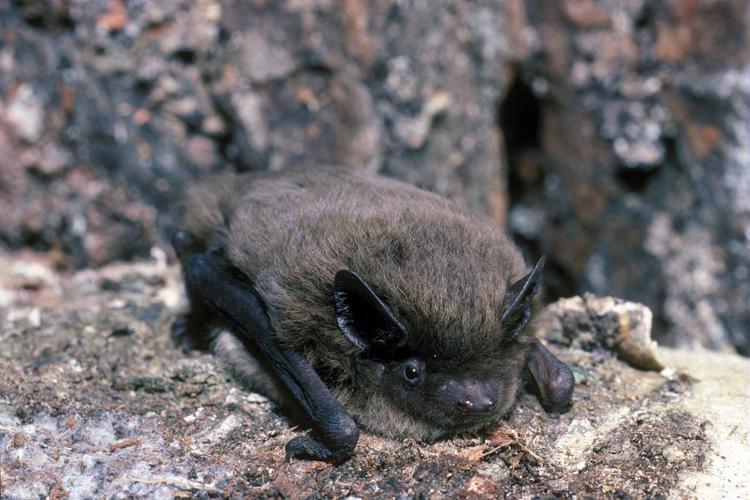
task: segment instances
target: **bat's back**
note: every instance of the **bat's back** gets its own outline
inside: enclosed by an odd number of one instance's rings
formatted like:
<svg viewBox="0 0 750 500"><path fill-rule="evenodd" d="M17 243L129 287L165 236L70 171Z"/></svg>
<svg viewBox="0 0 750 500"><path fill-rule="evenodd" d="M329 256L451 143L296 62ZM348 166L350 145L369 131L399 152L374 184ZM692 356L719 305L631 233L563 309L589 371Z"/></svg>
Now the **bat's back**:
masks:
<svg viewBox="0 0 750 500"><path fill-rule="evenodd" d="M225 238L230 260L248 276L265 302L277 333L292 347L314 353L314 344L321 341L348 353L352 348L338 332L331 307L331 288L336 271L348 268L362 275L392 307L417 339L428 339L431 349L457 352L456 337L466 343L461 350L486 347L485 331L497 329L507 283L521 277L527 271L519 252L491 222L446 199L403 183L362 172L335 168L322 168L278 173L252 173L221 180L194 199L192 222L188 227L193 233Z"/></svg>

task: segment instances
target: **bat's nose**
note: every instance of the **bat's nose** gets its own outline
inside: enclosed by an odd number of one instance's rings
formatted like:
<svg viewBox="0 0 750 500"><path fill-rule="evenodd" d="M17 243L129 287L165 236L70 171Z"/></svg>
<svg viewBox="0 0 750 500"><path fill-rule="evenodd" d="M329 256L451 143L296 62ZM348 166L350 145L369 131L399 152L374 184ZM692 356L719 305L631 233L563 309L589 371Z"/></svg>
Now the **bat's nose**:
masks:
<svg viewBox="0 0 750 500"><path fill-rule="evenodd" d="M496 411L500 405L499 401L500 389L498 381L491 379L451 379L442 384L441 389L441 399L446 406L450 406L455 410L469 417L473 415L480 416L481 414L492 413Z"/></svg>
<svg viewBox="0 0 750 500"><path fill-rule="evenodd" d="M464 412L488 412L494 410L497 405L497 400L498 399L486 396L481 396L473 398L464 397L459 400L456 405L458 409Z"/></svg>

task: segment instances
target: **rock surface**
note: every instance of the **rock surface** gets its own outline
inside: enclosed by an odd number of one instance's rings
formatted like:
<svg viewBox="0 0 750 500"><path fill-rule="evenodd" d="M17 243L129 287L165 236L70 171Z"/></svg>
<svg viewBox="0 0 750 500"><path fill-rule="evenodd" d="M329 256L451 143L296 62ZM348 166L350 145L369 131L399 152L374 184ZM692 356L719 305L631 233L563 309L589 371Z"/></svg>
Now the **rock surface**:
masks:
<svg viewBox="0 0 750 500"><path fill-rule="evenodd" d="M499 136L494 121L505 78L502 70L511 48L504 34L505 12L492 0L435 9L430 2L300 1L271 2L166 0L158 2L125 2L118 0L3 2L0 6L0 238L7 246L57 250L59 263L73 268L148 255L151 246L174 221L186 181L220 170L277 169L304 164L336 163L386 173L448 195L492 216L500 224L504 223L505 204Z"/></svg>
<svg viewBox="0 0 750 500"><path fill-rule="evenodd" d="M169 325L185 303L177 270L157 247L151 260L61 275L53 270L48 257L37 254L0 254L0 494L3 499L112 497L121 498L336 496L417 498L477 495L529 498L548 495L575 496L745 498L750 495L745 469L750 457L747 386L750 382L749 363L736 355L659 349L658 356L669 368L661 372L635 370L597 343L573 343L567 348L553 342L561 337L549 331L548 345L573 368L577 381L572 411L559 416L546 415L532 396L524 395L507 421L483 433L434 443L392 442L364 433L354 457L340 467L303 461L284 462L283 445L296 432L266 399L243 390L220 372L209 355L184 355L169 342Z"/></svg>

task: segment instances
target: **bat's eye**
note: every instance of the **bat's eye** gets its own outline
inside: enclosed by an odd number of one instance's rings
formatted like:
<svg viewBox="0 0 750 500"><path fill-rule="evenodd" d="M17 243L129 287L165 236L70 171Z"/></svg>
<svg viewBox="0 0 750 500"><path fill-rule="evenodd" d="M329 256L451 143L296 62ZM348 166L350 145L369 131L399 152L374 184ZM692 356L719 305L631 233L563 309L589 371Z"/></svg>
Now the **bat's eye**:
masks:
<svg viewBox="0 0 750 500"><path fill-rule="evenodd" d="M420 365L417 360L408 360L404 366L403 371L403 376L406 381L412 385L417 383L421 378L422 374L422 370Z"/></svg>

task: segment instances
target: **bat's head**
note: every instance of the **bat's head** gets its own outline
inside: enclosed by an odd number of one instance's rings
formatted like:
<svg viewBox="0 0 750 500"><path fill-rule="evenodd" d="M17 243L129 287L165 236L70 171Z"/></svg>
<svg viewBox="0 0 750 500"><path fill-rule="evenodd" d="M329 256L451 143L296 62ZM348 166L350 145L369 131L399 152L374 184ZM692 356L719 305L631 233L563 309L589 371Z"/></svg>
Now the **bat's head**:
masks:
<svg viewBox="0 0 750 500"><path fill-rule="evenodd" d="M431 348L429 328L411 322L409 329L360 275L348 270L341 270L336 274L334 288L334 303L338 325L342 333L360 351L359 362L367 368L372 384L368 389L379 392L380 399L388 402L391 411L400 411L436 430L435 435L476 429L506 413L514 402L528 345L528 335L522 335L531 315L533 299L539 288L540 277L544 262L542 258L528 275L507 285L501 310L497 311L499 331L465 336L458 332L450 338L452 344L439 349ZM464 340L469 337L484 339L477 353L477 342L470 345ZM410 329L421 330L416 335Z"/></svg>

